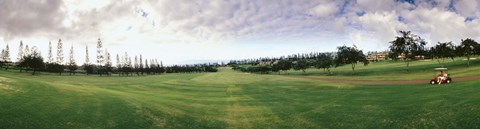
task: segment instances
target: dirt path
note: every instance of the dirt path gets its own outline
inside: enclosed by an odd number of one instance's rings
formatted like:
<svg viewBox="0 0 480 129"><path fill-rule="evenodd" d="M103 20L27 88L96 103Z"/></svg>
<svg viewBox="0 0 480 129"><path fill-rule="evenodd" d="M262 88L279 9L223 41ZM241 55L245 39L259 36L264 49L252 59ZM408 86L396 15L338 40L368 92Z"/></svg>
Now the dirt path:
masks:
<svg viewBox="0 0 480 129"><path fill-rule="evenodd" d="M378 81L370 80L345 80L337 79L326 77L321 77L297 76L293 76L291 77L298 78L302 78L315 80L319 80L331 82L345 83L356 84L378 85L393 84L429 84L430 79L422 80L390 80ZM454 82L457 82L473 80L478 80L480 79L480 75L473 75L469 76L459 77L452 78L453 83Z"/></svg>

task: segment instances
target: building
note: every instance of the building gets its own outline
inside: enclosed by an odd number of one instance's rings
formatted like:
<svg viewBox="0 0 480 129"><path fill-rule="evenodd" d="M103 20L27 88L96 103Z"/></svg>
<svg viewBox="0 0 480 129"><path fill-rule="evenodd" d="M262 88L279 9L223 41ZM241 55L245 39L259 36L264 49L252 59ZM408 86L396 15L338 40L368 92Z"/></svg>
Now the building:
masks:
<svg viewBox="0 0 480 129"><path fill-rule="evenodd" d="M384 51L382 52L368 52L367 56L366 54L366 59L371 62L374 61L380 61L387 60L388 58L388 52Z"/></svg>

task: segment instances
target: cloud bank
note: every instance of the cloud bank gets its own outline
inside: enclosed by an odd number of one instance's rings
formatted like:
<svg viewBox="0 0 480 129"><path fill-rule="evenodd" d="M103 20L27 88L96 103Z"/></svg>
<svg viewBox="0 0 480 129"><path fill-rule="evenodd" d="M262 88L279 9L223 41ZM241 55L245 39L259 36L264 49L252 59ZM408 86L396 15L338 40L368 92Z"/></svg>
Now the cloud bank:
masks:
<svg viewBox="0 0 480 129"><path fill-rule="evenodd" d="M325 0L231 0L212 0L208 1L200 0L196 1L188 0L158 0L136 1L132 0L98 1L94 0L72 1L51 0L47 1L29 0L20 1L0 0L0 37L6 42L17 48L18 40L24 40L38 43L40 49L50 41L57 41L59 38L79 48L76 53L81 53L85 45L94 48L97 38L101 38L113 54L129 51L135 54L141 53L150 58L162 58L174 62L178 62L182 60L248 58L256 56L272 56L286 54L281 52L305 52L314 49L318 51L333 51L336 46L356 44L366 51L385 50L389 41L393 40L399 30L411 30L425 38L433 45L437 42L453 41L457 43L464 38L480 39L480 24L480 2L473 0ZM77 62L81 62L82 57L78 57ZM265 50L259 48L268 48Z"/></svg>

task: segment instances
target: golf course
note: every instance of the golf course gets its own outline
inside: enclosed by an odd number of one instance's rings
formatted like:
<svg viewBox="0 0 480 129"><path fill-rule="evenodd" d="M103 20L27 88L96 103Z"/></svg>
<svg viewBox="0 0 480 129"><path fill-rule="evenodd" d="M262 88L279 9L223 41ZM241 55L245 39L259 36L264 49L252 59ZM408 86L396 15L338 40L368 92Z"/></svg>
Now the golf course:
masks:
<svg viewBox="0 0 480 129"><path fill-rule="evenodd" d="M466 61L459 58L454 61L447 60L445 66L453 80L451 84L429 85L429 81L437 72L432 69L440 65L434 60L411 61L410 72L406 72L404 62L396 61L371 62L368 66L358 66L354 75L349 65L331 68L332 74L328 74L322 69L308 68L305 73L292 70L278 73L258 74L235 71L228 67L219 67L219 72L209 73L177 73L147 76L121 76L101 77L97 75L60 75L52 73L42 73L34 75L16 70L0 70L0 128L167 128L480 128L480 87L480 60L471 60L471 67L466 67ZM388 84L382 83L355 83L358 82L376 82L396 81L405 83ZM420 80L425 83L407 83ZM457 82L455 78L468 78Z"/></svg>

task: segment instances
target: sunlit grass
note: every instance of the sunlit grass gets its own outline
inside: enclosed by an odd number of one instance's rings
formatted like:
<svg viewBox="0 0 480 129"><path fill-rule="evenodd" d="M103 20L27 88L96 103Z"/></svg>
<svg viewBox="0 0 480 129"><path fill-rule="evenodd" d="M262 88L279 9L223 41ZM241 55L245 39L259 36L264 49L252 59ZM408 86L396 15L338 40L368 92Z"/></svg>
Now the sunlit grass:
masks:
<svg viewBox="0 0 480 129"><path fill-rule="evenodd" d="M19 73L15 71L6 71L0 70L0 128L479 128L480 108L480 96L478 96L480 80L453 83L448 85L432 86L428 84L414 85L378 85L374 86L336 83L270 74L251 74L234 71L229 68L221 68L218 73L172 74L153 76L127 77L69 76L47 75L33 76L28 73ZM362 70L387 68L401 64L390 64L386 62L380 62L360 69L358 75L367 77L381 76L376 73L362 73ZM479 69L477 64L468 69L461 69L472 74L471 69ZM429 67L430 63L419 62L414 68L426 64L425 68ZM351 75L333 75L339 77L351 78ZM386 77L395 75L384 71ZM337 72L343 69L346 74L349 68L340 68Z"/></svg>

